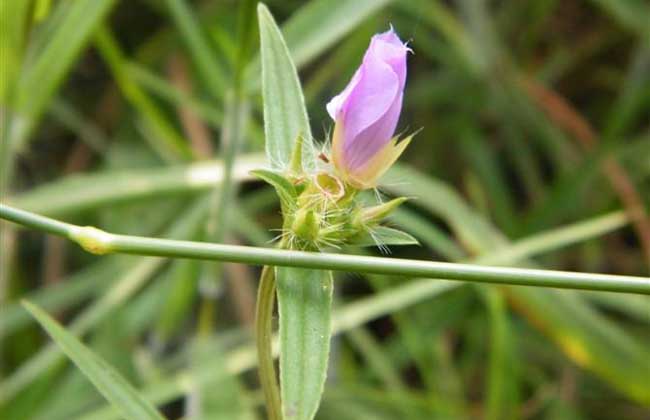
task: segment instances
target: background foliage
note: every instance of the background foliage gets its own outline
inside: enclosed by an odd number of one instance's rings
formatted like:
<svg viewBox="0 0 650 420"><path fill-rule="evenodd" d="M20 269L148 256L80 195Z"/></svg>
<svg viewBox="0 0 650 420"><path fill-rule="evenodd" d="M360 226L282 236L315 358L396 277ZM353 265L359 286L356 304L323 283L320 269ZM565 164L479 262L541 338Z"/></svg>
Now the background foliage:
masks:
<svg viewBox="0 0 650 420"><path fill-rule="evenodd" d="M269 1L300 73L314 138L324 141L332 125L323 105L344 86L358 64L372 34L392 26L413 47L400 129L423 129L386 180L385 194L417 197L391 220L418 238L424 246L392 247L395 256L648 276L650 264L650 118L650 5L642 0L435 1L431 0ZM281 222L275 193L247 173L264 163L256 5L249 1L12 0L0 2L1 200L28 210L122 233L268 246ZM338 274L335 283L334 337L329 377L318 418L643 419L650 415L650 300L641 296L489 286ZM170 418L261 418L251 334L256 268L236 265L118 256L95 258L60 240L2 226L0 265L1 417L10 419L117 418L121 417L47 338L18 300L25 297L56 317Z"/></svg>

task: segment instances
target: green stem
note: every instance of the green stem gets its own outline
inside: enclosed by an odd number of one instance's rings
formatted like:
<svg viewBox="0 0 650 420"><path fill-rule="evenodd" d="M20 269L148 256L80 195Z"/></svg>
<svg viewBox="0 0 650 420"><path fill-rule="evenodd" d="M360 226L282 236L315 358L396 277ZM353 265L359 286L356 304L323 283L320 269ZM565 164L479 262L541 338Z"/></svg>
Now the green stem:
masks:
<svg viewBox="0 0 650 420"><path fill-rule="evenodd" d="M260 278L257 300L255 329L258 359L258 370L260 382L265 398L268 417L271 420L281 420L281 408L280 393L274 365L274 359L272 346L273 342L272 322L275 294L275 279L274 268L269 266L264 266Z"/></svg>
<svg viewBox="0 0 650 420"><path fill-rule="evenodd" d="M584 273L531 269L495 267L416 260L307 252L173 240L111 234L91 227L82 227L65 223L0 204L0 218L8 220L31 228L66 237L78 243L88 251L100 254L115 253L214 260L240 263L308 268L413 277L423 277L465 281L469 282L520 285L650 294L650 278L616 275Z"/></svg>

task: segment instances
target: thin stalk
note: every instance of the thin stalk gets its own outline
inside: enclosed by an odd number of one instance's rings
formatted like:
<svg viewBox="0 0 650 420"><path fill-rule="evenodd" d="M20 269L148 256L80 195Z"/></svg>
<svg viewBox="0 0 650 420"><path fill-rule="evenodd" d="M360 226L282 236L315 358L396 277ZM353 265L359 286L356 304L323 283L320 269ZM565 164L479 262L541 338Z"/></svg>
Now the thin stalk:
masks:
<svg viewBox="0 0 650 420"><path fill-rule="evenodd" d="M80 244L84 249L97 254L119 253L168 257L213 260L241 263L331 270L413 277L423 277L465 281L469 282L534 286L646 294L650 295L650 278L630 276L531 269L496 267L405 259L309 252L173 240L113 234L91 227L83 227L66 223L0 204L0 219L5 219L31 228L66 237Z"/></svg>
<svg viewBox="0 0 650 420"><path fill-rule="evenodd" d="M275 294L275 279L274 268L269 266L264 266L260 278L257 297L255 331L256 337L256 344L258 359L258 372L261 386L265 397L267 413L270 420L281 420L281 407L280 392L278 384L274 365L273 342L272 322Z"/></svg>

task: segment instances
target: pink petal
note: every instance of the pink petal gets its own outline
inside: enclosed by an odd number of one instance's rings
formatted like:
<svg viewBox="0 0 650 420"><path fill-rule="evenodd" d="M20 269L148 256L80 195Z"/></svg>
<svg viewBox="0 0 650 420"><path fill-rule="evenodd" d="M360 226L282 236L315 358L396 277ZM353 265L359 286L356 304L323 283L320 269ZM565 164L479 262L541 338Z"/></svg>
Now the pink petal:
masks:
<svg viewBox="0 0 650 420"><path fill-rule="evenodd" d="M389 109L398 93L399 87L399 81L398 77L389 65L373 56L367 54L360 69L360 79L349 95L341 110L341 115L345 129L346 148L349 147L349 142L353 141L357 135L380 119Z"/></svg>
<svg viewBox="0 0 650 420"><path fill-rule="evenodd" d="M361 167L390 142L396 128L401 110L403 93L406 77L406 56L410 49L400 40L391 27L389 31L373 36L362 63L344 90L327 104L327 111L341 130L338 144L342 153L342 170L350 172Z"/></svg>
<svg viewBox="0 0 650 420"><path fill-rule="evenodd" d="M357 70L348 84L344 90L338 95L332 98L328 103L326 107L329 114L332 119L336 121L341 110L341 109L347 100L350 94L357 85L361 77L361 69L357 69Z"/></svg>
<svg viewBox="0 0 650 420"><path fill-rule="evenodd" d="M396 128L399 118L402 106L402 99L403 95L400 91L395 99L385 114L381 118L358 134L355 138L353 142L349 142L344 149L344 155L349 169L353 171L363 165L385 146L391 140Z"/></svg>

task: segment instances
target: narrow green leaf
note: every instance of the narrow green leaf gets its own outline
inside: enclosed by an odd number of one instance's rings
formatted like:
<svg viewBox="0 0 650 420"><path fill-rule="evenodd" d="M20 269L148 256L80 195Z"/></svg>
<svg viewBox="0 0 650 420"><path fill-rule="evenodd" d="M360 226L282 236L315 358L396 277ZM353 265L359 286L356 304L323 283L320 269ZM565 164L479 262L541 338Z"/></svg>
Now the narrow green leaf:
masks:
<svg viewBox="0 0 650 420"><path fill-rule="evenodd" d="M297 193L293 184L282 175L273 171L261 169L251 171L251 174L266 182L275 188L281 203L283 215L287 216L289 210L294 206L297 199Z"/></svg>
<svg viewBox="0 0 650 420"><path fill-rule="evenodd" d="M107 400L113 404L125 419L142 420L151 419L162 420L163 418L150 403L140 396L130 383L125 380L116 370L88 348L54 320L45 312L36 306L28 302L23 302L24 307L32 314L53 339Z"/></svg>
<svg viewBox="0 0 650 420"><path fill-rule="evenodd" d="M277 272L277 287L280 341L280 377L283 412L285 419L298 420L309 420L313 418L319 405L327 372L331 331L332 276L330 271L278 267Z"/></svg>
<svg viewBox="0 0 650 420"><path fill-rule="evenodd" d="M25 67L18 85L16 108L24 119L17 129L14 146L19 148L32 129L76 58L87 43L90 36L97 26L105 17L116 2L115 0L80 0L73 2L62 2L56 7L65 11L59 24L55 30L48 38L47 43L34 61Z"/></svg>
<svg viewBox="0 0 650 420"><path fill-rule="evenodd" d="M266 154L273 169L287 170L290 162L295 139L299 136L303 136L303 168L308 171L314 167L315 161L311 131L298 75L280 31L266 6L259 4L258 11L262 64L262 90L264 102L264 121L266 141Z"/></svg>
<svg viewBox="0 0 650 420"><path fill-rule="evenodd" d="M384 226L378 226L373 228L371 233L365 234L358 239L352 242L353 245L362 247L373 246L383 247L387 245L417 245L419 244L418 240L411 235L403 231L397 229Z"/></svg>

